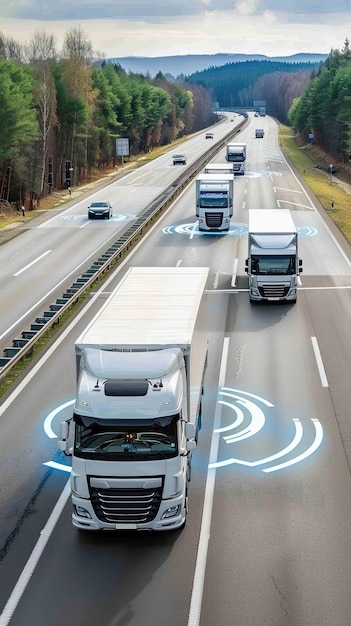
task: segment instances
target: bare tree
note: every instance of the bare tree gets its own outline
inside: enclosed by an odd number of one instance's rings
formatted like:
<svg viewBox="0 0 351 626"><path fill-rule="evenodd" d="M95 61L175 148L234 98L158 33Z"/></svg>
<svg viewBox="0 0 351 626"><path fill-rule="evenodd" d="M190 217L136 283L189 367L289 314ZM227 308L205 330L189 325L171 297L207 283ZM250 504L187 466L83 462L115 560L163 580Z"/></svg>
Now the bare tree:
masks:
<svg viewBox="0 0 351 626"><path fill-rule="evenodd" d="M23 58L23 49L21 45L13 39L5 36L1 31L0 34L0 58L8 60L16 61L21 62Z"/></svg>
<svg viewBox="0 0 351 626"><path fill-rule="evenodd" d="M63 58L75 59L83 61L86 63L90 63L93 55L93 51L92 44L85 32L82 29L80 25L79 27L75 27L66 33L63 48Z"/></svg>
<svg viewBox="0 0 351 626"><path fill-rule="evenodd" d="M73 176L74 182L78 174L77 170L83 170L85 177L87 169L89 125L91 121L91 116L94 109L96 96L93 89L92 72L91 68L93 51L92 44L85 32L79 27L73 28L66 34L63 47L63 57L66 62L66 68L64 74L65 81L70 95L74 103L74 121L71 136L70 156L71 168L75 162L74 172Z"/></svg>
<svg viewBox="0 0 351 626"><path fill-rule="evenodd" d="M51 62L57 57L55 40L52 35L47 35L45 31L39 32L37 30L32 39L26 47L26 54L29 61L34 68L36 76L35 87L33 95L38 111L38 119L40 131L41 157L37 159L41 163L40 170L40 193L44 194L45 177L48 181L50 191L53 182L53 167L52 160L48 161L48 144L51 131L57 124L57 117L56 110L57 106L56 97L56 89Z"/></svg>

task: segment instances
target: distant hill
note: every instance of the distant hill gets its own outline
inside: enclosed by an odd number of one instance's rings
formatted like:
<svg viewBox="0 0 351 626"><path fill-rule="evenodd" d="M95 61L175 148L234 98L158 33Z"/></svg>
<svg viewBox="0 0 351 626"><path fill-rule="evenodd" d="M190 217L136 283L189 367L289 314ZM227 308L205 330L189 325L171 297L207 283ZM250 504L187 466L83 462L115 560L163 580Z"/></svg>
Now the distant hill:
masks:
<svg viewBox="0 0 351 626"><path fill-rule="evenodd" d="M125 71L147 75L153 77L160 71L164 74L176 78L181 75L186 76L211 67L216 67L231 63L260 60L285 62L292 63L316 63L323 62L329 54L301 53L289 56L269 57L264 55L228 54L220 53L212 55L191 55L156 57L116 57L105 59L105 61L119 64Z"/></svg>

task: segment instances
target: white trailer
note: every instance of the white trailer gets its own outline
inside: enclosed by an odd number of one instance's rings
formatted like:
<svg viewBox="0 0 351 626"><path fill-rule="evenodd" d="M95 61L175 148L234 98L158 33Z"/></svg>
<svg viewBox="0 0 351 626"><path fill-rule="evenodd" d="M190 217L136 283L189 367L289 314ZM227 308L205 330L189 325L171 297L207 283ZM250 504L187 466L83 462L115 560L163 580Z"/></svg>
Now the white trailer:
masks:
<svg viewBox="0 0 351 626"><path fill-rule="evenodd" d="M224 231L228 231L230 227L230 219L233 215L234 193L234 176L232 172L231 174L200 174L196 179L196 215L199 220L199 231L214 231L219 232Z"/></svg>
<svg viewBox="0 0 351 626"><path fill-rule="evenodd" d="M249 211L248 254L245 268L249 278L249 284L250 302L277 301L296 302L297 294L297 277L303 271L302 262L298 255L298 230L293 220L289 210L281 209L255 209Z"/></svg>
<svg viewBox="0 0 351 626"><path fill-rule="evenodd" d="M225 163L211 162L206 165L204 169L204 174L233 174L233 166L232 164L227 162Z"/></svg>
<svg viewBox="0 0 351 626"><path fill-rule="evenodd" d="M245 175L246 159L246 143L230 143L226 145L226 160L233 164L233 170L234 174L238 174Z"/></svg>
<svg viewBox="0 0 351 626"><path fill-rule="evenodd" d="M59 448L67 454L72 454L71 486L73 510L72 521L77 528L85 530L151 530L164 531L181 527L185 521L188 503L187 487L190 479L191 453L195 449L201 414L201 403L207 357L206 312L204 291L209 269L184 267L132 267L98 313L75 343L77 370L77 389L73 418L61 424Z"/></svg>

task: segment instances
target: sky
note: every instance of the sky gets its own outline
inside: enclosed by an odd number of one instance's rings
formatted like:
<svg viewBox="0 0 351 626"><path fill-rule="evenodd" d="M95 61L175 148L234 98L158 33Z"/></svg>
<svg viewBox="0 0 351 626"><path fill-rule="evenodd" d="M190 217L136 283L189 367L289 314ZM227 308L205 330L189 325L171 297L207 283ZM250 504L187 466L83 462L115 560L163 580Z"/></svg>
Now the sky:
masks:
<svg viewBox="0 0 351 626"><path fill-rule="evenodd" d="M73 28L80 27L91 43L94 51L107 58L131 56L156 57L175 55L228 53L261 54L268 56L288 56L299 53L329 54L331 49L342 49L346 38L351 39L351 0L131 0L0 0L0 33L22 44L29 42L36 32L44 32L55 37L57 50L61 51L65 35Z"/></svg>

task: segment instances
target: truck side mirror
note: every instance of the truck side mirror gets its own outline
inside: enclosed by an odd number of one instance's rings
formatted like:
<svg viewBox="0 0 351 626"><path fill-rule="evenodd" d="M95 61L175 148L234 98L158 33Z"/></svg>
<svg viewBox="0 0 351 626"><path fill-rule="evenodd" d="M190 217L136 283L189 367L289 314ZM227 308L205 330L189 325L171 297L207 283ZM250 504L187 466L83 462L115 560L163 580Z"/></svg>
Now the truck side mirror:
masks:
<svg viewBox="0 0 351 626"><path fill-rule="evenodd" d="M66 455L70 455L71 453L69 449L69 443L68 439L69 435L69 421L65 421L60 423L60 438L58 442L58 449L65 453Z"/></svg>
<svg viewBox="0 0 351 626"><path fill-rule="evenodd" d="M197 445L195 440L188 440L186 443L186 448L187 452L188 452L192 451L196 449Z"/></svg>
<svg viewBox="0 0 351 626"><path fill-rule="evenodd" d="M69 434L69 423L66 421L60 423L60 439L65 440L68 438Z"/></svg>
<svg viewBox="0 0 351 626"><path fill-rule="evenodd" d="M302 259L299 259L298 266L299 264L299 273L303 273L303 264Z"/></svg>
<svg viewBox="0 0 351 626"><path fill-rule="evenodd" d="M193 423L187 422L185 425L185 435L187 440L191 440L195 439L195 426Z"/></svg>
<svg viewBox="0 0 351 626"><path fill-rule="evenodd" d="M249 269L249 261L247 258L245 261L245 272L248 273Z"/></svg>

